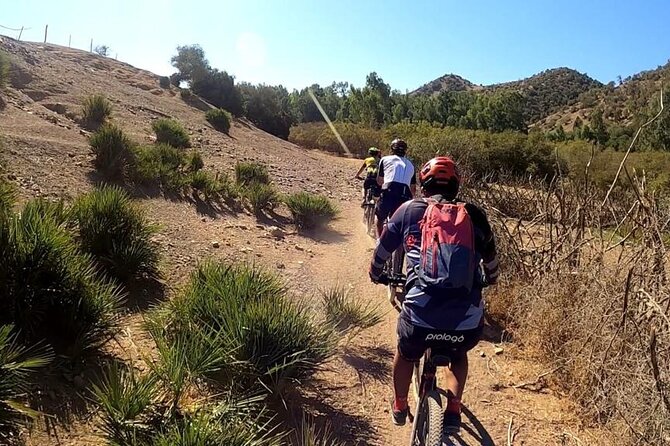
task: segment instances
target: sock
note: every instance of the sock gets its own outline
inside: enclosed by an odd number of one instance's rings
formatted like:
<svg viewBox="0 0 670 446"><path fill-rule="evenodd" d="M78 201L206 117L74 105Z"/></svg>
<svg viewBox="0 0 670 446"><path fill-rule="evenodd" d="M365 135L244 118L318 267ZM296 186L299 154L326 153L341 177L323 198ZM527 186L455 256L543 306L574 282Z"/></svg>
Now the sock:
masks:
<svg viewBox="0 0 670 446"><path fill-rule="evenodd" d="M396 397L394 400L393 406L393 410L396 411L400 411L404 410L408 408L408 401L407 397Z"/></svg>
<svg viewBox="0 0 670 446"><path fill-rule="evenodd" d="M461 403L459 399L455 398L449 398L447 405L446 411L452 413L460 413L461 411Z"/></svg>

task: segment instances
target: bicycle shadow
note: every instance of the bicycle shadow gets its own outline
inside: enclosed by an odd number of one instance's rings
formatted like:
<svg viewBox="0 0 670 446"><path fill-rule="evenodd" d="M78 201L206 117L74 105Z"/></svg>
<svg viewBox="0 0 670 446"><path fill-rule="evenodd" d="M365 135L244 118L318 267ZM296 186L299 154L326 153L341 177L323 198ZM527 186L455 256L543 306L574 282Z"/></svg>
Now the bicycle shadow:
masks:
<svg viewBox="0 0 670 446"><path fill-rule="evenodd" d="M458 434L444 438L443 443L444 446L495 446L495 443L486 429L473 413L466 407L462 404L462 413L466 419L462 424L462 428L465 434Z"/></svg>
<svg viewBox="0 0 670 446"><path fill-rule="evenodd" d="M364 349L358 348L346 348L343 354L343 358L344 362L353 368L364 378L380 381L385 381L389 379L391 374L391 367L393 355L392 351L384 347L368 348Z"/></svg>

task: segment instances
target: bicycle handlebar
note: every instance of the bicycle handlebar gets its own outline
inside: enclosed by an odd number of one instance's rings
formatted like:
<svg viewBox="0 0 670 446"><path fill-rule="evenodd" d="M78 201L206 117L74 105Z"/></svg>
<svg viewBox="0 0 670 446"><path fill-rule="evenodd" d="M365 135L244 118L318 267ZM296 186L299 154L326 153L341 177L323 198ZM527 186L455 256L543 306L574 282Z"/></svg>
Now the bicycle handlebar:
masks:
<svg viewBox="0 0 670 446"><path fill-rule="evenodd" d="M387 285L401 286L405 285L406 280L406 276L403 274L392 275L394 276L381 275L377 282L378 284Z"/></svg>

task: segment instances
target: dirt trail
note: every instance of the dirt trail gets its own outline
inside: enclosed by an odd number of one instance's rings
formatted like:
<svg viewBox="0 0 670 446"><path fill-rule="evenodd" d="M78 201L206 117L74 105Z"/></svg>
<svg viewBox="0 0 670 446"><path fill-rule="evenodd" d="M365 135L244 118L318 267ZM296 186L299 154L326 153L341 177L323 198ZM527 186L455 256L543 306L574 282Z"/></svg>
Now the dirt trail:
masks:
<svg viewBox="0 0 670 446"><path fill-rule="evenodd" d="M311 398L320 414L328 418L336 434L352 445L407 445L411 427L398 428L392 425L388 411L391 392L391 362L396 340L395 325L397 314L387 302L384 288L370 283L367 277L368 263L375 243L366 235L362 220L362 212L355 202L343 202L341 218L332 225L332 232L338 235L339 242L330 245L328 250L314 259L306 273L321 286L329 286L337 283L349 287L354 295L377 302L385 315L383 322L349 340L342 353L319 377L320 381L311 393ZM460 440L452 443L466 445L508 445L508 433L514 436L514 445L540 445L599 444L603 435L581 427L570 402L543 386L543 381L536 378L545 371L536 364L522 359L519 351L511 344L500 344L500 335L489 329L485 338L470 354L470 375L464 398L466 408L464 420L466 424ZM503 352L496 354L496 347L501 347ZM520 388L513 388L525 383L532 383Z"/></svg>
<svg viewBox="0 0 670 446"><path fill-rule="evenodd" d="M149 218L162 226L156 238L163 253L162 269L168 285L164 298L172 297L199 261L209 257L258 263L281 274L296 294L310 296L318 290L338 283L350 287L355 296L377 302L385 315L383 322L349 340L340 353L305 391L304 402L317 419L329 422L337 436L351 445L406 445L410 427L392 427L388 410L391 392L390 366L395 344L395 311L387 304L383 287L372 286L366 276L374 241L365 235L358 200L358 184L350 179L360 163L303 149L262 132L244 120L235 120L228 136L217 132L206 122L203 112L181 101L177 89L160 89L158 76L109 59L69 48L20 42L0 37L1 47L13 56L11 86L3 92L6 107L0 112L0 132L3 136L2 155L10 182L16 185L22 201L33 197L70 198L91 189L96 180L86 134L76 119L83 96L104 91L114 105L112 121L118 124L138 143L152 143L151 121L159 116L170 115L184 124L192 137L193 148L202 152L208 171L231 172L237 161L254 160L268 164L273 181L282 192L304 190L325 194L338 202L343 213L327 230L306 237L295 233L284 209L258 220L247 212L213 208L192 196L170 201L159 195L135 194L147 210ZM462 445L507 445L508 430L515 435L514 445L605 444L600 433L581 428L569 402L541 385L512 386L534 381L545 371L533 362L525 361L512 344L504 344L502 354L495 355L493 342L500 342L500 335L490 330L488 339L471 353L471 374L465 397L469 415ZM95 431L93 408L75 394L86 392L61 379L59 386L46 387L45 404L65 416L54 422L52 436L36 428L27 445L90 445L103 443ZM155 299L140 292L138 305L129 306L118 346L111 346L112 353L129 360L152 348L140 324L145 310ZM286 236L277 238L268 235L268 225L282 227Z"/></svg>

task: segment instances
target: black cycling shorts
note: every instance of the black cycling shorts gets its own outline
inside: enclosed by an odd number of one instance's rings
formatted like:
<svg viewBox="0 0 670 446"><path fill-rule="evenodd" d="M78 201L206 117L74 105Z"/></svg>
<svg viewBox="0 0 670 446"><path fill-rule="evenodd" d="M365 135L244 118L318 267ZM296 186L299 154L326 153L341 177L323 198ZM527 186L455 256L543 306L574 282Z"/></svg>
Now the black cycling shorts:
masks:
<svg viewBox="0 0 670 446"><path fill-rule="evenodd" d="M380 221L385 221L387 217L392 216L395 211L405 202L411 200L411 193L408 186L400 183L391 183L387 188L381 190L380 198L377 205L375 214Z"/></svg>
<svg viewBox="0 0 670 446"><path fill-rule="evenodd" d="M402 316L398 318L397 330L398 340L398 350L402 358L411 362L416 362L420 360L426 350L430 347L432 355L437 355L446 356L454 360L458 359L465 355L478 344L482 334L483 326L474 329L461 331L430 329L413 325Z"/></svg>
<svg viewBox="0 0 670 446"><path fill-rule="evenodd" d="M375 197L379 197L381 189L378 184L377 181L376 176L371 176L373 177L367 177L365 178L363 186L365 190L372 189L373 191L373 196Z"/></svg>

